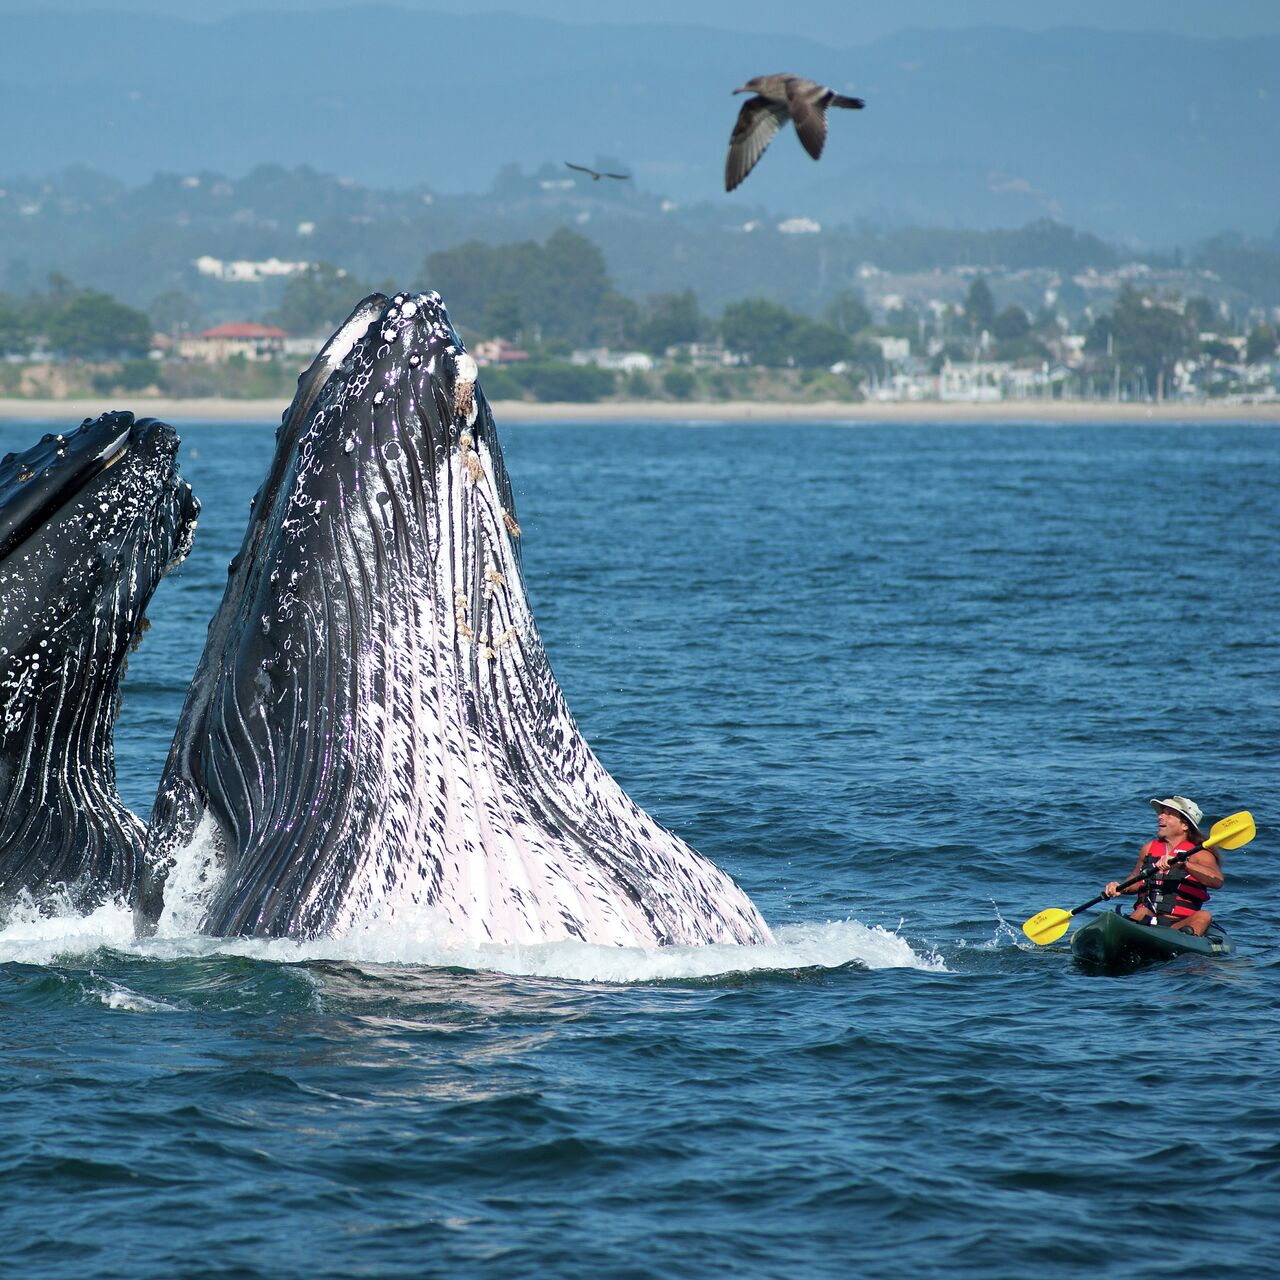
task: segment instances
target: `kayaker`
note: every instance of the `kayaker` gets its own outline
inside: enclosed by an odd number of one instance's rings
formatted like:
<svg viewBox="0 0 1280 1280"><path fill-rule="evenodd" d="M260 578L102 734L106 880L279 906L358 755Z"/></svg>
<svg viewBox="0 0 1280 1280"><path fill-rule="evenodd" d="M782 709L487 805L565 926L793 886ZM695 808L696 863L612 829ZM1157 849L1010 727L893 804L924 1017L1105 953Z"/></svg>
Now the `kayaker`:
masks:
<svg viewBox="0 0 1280 1280"><path fill-rule="evenodd" d="M1216 851L1199 847L1205 836L1200 827L1204 813L1195 802L1184 796L1174 796L1164 799L1153 799L1149 802L1156 811L1157 836L1142 847L1131 876L1150 875L1146 881L1133 890L1139 897L1130 919L1164 925L1203 936L1212 918L1206 907L1210 890L1219 889L1225 880ZM1108 898L1118 895L1120 882L1112 880L1103 890Z"/></svg>

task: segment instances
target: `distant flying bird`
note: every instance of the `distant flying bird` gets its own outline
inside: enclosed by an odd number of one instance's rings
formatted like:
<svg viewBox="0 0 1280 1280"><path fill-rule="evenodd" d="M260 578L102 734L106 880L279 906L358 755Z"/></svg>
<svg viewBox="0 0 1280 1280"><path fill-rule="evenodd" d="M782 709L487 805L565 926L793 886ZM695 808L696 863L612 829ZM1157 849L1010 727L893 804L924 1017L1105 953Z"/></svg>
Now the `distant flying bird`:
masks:
<svg viewBox="0 0 1280 1280"><path fill-rule="evenodd" d="M594 181L598 181L601 177L616 179L629 179L630 175L616 173L596 171L588 167L571 163L566 161L565 164L571 169L589 174Z"/></svg>
<svg viewBox="0 0 1280 1280"><path fill-rule="evenodd" d="M733 92L755 94L743 104L731 136L725 170L725 191L733 191L751 171L779 129L790 119L804 148L816 160L821 156L827 129L826 111L831 106L861 110L865 105L862 99L843 96L810 80L784 73L754 77Z"/></svg>

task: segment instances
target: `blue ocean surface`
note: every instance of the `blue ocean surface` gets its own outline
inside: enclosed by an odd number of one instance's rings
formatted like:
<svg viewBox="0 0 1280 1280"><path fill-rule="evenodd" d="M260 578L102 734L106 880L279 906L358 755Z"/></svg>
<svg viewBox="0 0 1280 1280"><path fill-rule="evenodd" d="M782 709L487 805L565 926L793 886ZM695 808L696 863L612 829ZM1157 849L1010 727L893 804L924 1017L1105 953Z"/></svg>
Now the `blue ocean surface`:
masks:
<svg viewBox="0 0 1280 1280"><path fill-rule="evenodd" d="M527 590L552 664L589 744L638 803L739 879L777 932L776 946L635 951L571 945L455 950L412 928L305 944L166 935L136 943L127 911L110 906L85 919L15 912L0 931L0 1274L47 1277L896 1277L1280 1275L1280 962L1275 790L1280 779L1280 431L1273 426L660 424L499 425L520 517ZM150 631L130 661L116 746L121 795L145 816L249 506L274 448L274 427L180 422L182 469L204 505L192 555L153 598ZM1148 798L1179 793L1198 799L1211 818L1252 810L1259 836L1223 859L1227 882L1211 905L1238 945L1230 959L1185 958L1116 977L1082 971L1063 943L1033 947L1019 925L1042 907L1074 907L1129 870L1155 822ZM48 426L2 423L0 451L29 446Z"/></svg>

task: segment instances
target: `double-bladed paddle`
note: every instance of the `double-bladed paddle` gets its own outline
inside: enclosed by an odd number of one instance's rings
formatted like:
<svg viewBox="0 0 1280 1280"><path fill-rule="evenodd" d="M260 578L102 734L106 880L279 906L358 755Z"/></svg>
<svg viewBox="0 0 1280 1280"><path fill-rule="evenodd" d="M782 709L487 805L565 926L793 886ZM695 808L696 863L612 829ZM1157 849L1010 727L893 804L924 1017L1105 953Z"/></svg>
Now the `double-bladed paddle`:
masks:
<svg viewBox="0 0 1280 1280"><path fill-rule="evenodd" d="M1215 823L1201 845L1176 856L1176 860L1183 861L1199 850L1212 848L1235 849L1247 844L1255 837L1256 827L1252 815L1245 811L1228 816ZM1069 911L1053 908L1046 909L1029 918L1022 927L1024 933L1034 942L1040 945L1047 945L1056 941L1064 934L1071 918L1077 914L1103 901L1107 896L1105 892ZM1118 886L1117 892L1122 892L1148 879L1150 872L1129 879Z"/></svg>

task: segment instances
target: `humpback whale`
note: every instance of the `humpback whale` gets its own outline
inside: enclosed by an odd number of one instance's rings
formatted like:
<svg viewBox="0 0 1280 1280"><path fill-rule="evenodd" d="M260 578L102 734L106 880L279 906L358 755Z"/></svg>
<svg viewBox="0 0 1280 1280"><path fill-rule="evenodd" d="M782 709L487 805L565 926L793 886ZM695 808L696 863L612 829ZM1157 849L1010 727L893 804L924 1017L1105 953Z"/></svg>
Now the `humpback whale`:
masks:
<svg viewBox="0 0 1280 1280"><path fill-rule="evenodd" d="M33 447L0 459L0 902L26 893L38 903L58 894L77 909L86 910L132 891L144 844L145 825L126 809L115 787L114 728L127 656L145 628L144 611L164 573L186 557L200 506L176 469L177 434L164 422L116 411L85 422L70 435L49 434Z"/></svg>
<svg viewBox="0 0 1280 1280"><path fill-rule="evenodd" d="M186 881L198 862L200 929L214 935L334 937L377 921L426 920L451 942L513 944L576 940L605 946L769 942L769 928L738 884L639 808L596 759L575 724L545 654L524 591L512 492L489 406L438 293L366 297L304 373L277 435L277 445L182 712L154 806L134 917L141 933L152 930L166 908L166 883L180 860Z"/></svg>

